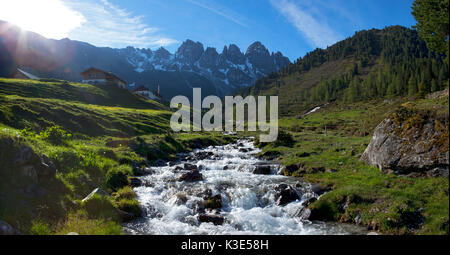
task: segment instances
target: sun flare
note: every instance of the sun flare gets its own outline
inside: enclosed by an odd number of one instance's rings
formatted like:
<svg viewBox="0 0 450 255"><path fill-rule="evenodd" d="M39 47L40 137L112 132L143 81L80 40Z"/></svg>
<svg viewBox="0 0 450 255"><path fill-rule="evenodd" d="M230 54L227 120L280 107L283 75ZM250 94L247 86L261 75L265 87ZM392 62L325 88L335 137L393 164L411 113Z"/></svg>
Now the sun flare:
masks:
<svg viewBox="0 0 450 255"><path fill-rule="evenodd" d="M9 1L2 1L0 11L0 20L6 21L14 24L25 30L36 32L48 38L59 39L67 37L70 31L78 27L86 21L82 14L71 9L65 5L63 1L59 0L15 0Z"/></svg>

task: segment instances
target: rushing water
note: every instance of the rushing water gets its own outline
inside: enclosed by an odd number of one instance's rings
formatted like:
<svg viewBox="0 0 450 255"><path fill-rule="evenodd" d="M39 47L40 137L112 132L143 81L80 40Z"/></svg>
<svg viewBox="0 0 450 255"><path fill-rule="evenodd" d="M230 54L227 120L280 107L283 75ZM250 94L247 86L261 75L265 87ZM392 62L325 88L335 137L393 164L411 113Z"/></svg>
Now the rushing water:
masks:
<svg viewBox="0 0 450 255"><path fill-rule="evenodd" d="M180 156L184 160L161 167L152 167L149 175L142 177L144 185L134 189L143 208L144 216L124 226L125 230L131 234L223 234L288 234L292 235L309 234L362 234L361 230L355 227L339 224L312 223L298 216L303 208L302 202L312 197L318 197L310 188L309 184L302 182L295 178L278 175L279 165L259 159L254 155L259 152L250 140L242 140L237 143L223 146L213 146ZM300 199L281 206L277 204L277 187L281 184L287 184L294 188ZM182 169L183 163L189 163L198 166L204 180L194 182L179 181L180 176L188 171ZM205 196L209 197L221 194L222 205L221 209L208 210L203 208ZM214 215L224 219L223 225L218 225L199 221L199 214ZM269 165L271 169L271 175L252 174L257 165Z"/></svg>

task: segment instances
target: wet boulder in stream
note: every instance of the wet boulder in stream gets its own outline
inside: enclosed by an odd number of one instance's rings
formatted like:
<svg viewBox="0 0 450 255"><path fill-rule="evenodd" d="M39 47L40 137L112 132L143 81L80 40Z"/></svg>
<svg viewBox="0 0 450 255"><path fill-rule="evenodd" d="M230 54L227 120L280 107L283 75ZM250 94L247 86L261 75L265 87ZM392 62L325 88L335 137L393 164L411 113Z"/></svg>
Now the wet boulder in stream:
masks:
<svg viewBox="0 0 450 255"><path fill-rule="evenodd" d="M283 184L278 185L276 188L276 192L275 196L277 205L281 206L297 200L300 199L300 198L296 190L291 186L283 183Z"/></svg>
<svg viewBox="0 0 450 255"><path fill-rule="evenodd" d="M203 177L201 173L196 169L196 170L191 171L183 174L183 175L180 176L179 181L192 182L200 181L203 180Z"/></svg>
<svg viewBox="0 0 450 255"><path fill-rule="evenodd" d="M167 164L164 160L160 159L157 159L153 164L153 166L159 167L166 166Z"/></svg>
<svg viewBox="0 0 450 255"><path fill-rule="evenodd" d="M266 165L257 165L253 171L252 173L255 174L265 175L269 175L271 174L271 170L270 166Z"/></svg>
<svg viewBox="0 0 450 255"><path fill-rule="evenodd" d="M186 162L183 166L184 170L188 170L193 171L198 170L198 167L195 165L187 163Z"/></svg>
<svg viewBox="0 0 450 255"><path fill-rule="evenodd" d="M200 214L198 217L199 222L212 223L215 225L222 225L224 222L224 217L218 215L206 214Z"/></svg>

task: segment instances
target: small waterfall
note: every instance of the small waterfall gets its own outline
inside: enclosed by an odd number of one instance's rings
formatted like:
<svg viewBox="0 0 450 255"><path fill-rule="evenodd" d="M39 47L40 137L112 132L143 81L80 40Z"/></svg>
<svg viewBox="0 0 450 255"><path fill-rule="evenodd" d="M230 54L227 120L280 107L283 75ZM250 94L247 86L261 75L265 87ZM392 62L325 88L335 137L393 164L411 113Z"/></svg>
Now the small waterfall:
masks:
<svg viewBox="0 0 450 255"><path fill-rule="evenodd" d="M144 217L124 225L125 230L131 234L179 234L183 235L248 234L287 234L291 235L312 234L356 234L339 224L312 223L305 219L304 201L319 197L312 191L310 185L295 178L276 175L280 167L276 162L268 162L257 158L256 155L260 150L256 148L251 140L241 140L236 143L222 146L212 146L207 148L196 150L192 153L179 155L179 162L171 162L161 167L150 167L151 174L141 177L144 185L134 189L144 212ZM182 180L179 178L196 170L202 175L196 179Z"/></svg>

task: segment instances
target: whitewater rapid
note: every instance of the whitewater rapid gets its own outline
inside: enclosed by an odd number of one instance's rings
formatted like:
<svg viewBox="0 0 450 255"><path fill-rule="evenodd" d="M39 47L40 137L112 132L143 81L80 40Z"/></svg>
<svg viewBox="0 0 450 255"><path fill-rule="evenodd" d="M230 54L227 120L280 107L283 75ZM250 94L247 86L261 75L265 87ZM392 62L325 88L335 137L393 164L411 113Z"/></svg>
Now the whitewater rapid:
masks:
<svg viewBox="0 0 450 255"><path fill-rule="evenodd" d="M151 174L140 178L145 185L134 188L145 216L124 225L124 229L130 234L173 235L261 235L265 234L288 235L354 234L359 234L359 230L349 226L339 224L313 223L299 216L303 206L303 202L314 197L318 199L318 195L311 191L311 185L295 178L278 175L280 166L274 162L267 162L256 157L260 150L256 148L251 140L241 140L234 144L219 146L211 146L207 148L196 150L192 153L180 155L180 162L171 163L164 166L150 168ZM277 205L276 189L282 183L294 188L298 195L299 199L284 205ZM186 172L182 167L184 163L196 165L203 176L203 180L192 182L179 181L180 176ZM210 197L220 194L223 208L210 210L203 208L205 194ZM216 225L210 222L200 222L199 214L213 215L224 219L223 225ZM253 170L259 165L270 166L270 175L253 174Z"/></svg>

